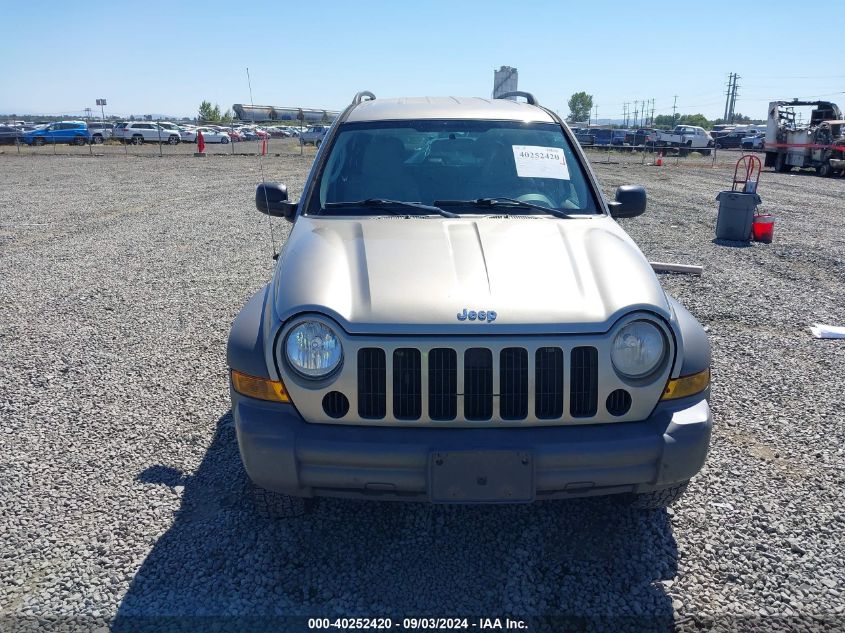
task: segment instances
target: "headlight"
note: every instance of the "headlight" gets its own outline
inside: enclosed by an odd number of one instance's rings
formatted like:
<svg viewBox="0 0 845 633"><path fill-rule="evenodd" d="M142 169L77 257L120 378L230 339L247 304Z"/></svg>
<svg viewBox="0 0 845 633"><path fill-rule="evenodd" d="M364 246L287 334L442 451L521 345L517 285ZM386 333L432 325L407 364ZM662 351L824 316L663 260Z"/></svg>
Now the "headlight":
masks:
<svg viewBox="0 0 845 633"><path fill-rule="evenodd" d="M664 357L666 347L664 337L659 329L654 325L646 321L638 320L623 326L616 335L613 342L611 354L612 363L617 371L625 377L634 379L648 376L659 366Z"/></svg>
<svg viewBox="0 0 845 633"><path fill-rule="evenodd" d="M342 347L340 341L332 330L321 323L313 321L305 321L293 328L287 335L285 345L286 357L291 367L298 373L309 378L323 378L335 370L339 365L342 359Z"/></svg>

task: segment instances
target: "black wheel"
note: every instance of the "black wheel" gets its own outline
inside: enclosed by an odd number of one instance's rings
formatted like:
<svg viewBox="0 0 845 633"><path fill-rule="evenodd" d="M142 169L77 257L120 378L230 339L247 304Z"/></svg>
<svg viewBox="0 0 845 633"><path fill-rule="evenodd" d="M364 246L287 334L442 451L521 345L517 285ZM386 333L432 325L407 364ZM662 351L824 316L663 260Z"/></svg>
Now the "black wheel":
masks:
<svg viewBox="0 0 845 633"><path fill-rule="evenodd" d="M228 144L229 142L229 138L225 136L221 138L221 144Z"/></svg>
<svg viewBox="0 0 845 633"><path fill-rule="evenodd" d="M86 144L86 140L85 138L81 136L76 136L73 143L79 146L82 146Z"/></svg>
<svg viewBox="0 0 845 633"><path fill-rule="evenodd" d="M720 143L716 143L715 146L716 149L722 149L722 145Z"/></svg>
<svg viewBox="0 0 845 633"><path fill-rule="evenodd" d="M132 144L135 145L142 145L144 141L143 137L139 135L137 135L132 137Z"/></svg>
<svg viewBox="0 0 845 633"><path fill-rule="evenodd" d="M168 144L173 145L175 145L179 143L179 139L180 138L175 135L171 135L168 139Z"/></svg>
<svg viewBox="0 0 845 633"><path fill-rule="evenodd" d="M823 177L829 177L833 175L833 170L829 162L827 161L820 166L818 170L818 174Z"/></svg>
<svg viewBox="0 0 845 633"><path fill-rule="evenodd" d="M318 148L319 148L321 144L321 139L320 141L319 139L315 141L315 147Z"/></svg>
<svg viewBox="0 0 845 633"><path fill-rule="evenodd" d="M33 141L33 144L37 146L43 146L45 143L45 138L43 137L35 137Z"/></svg>
<svg viewBox="0 0 845 633"><path fill-rule="evenodd" d="M685 481L672 487L651 492L631 495L628 499L628 506L635 509L649 510L665 508L673 504L684 494L687 489L689 482Z"/></svg>
<svg viewBox="0 0 845 633"><path fill-rule="evenodd" d="M792 166L786 163L786 153L778 153L776 160L775 166L775 170L779 172L784 173L788 172L792 170Z"/></svg>
<svg viewBox="0 0 845 633"><path fill-rule="evenodd" d="M314 500L292 496L267 490L253 484L253 503L256 513L263 518L274 519L286 519L299 517L309 513L313 508Z"/></svg>
<svg viewBox="0 0 845 633"><path fill-rule="evenodd" d="M102 136L98 134L93 136L92 141L95 144L103 144L104 140Z"/></svg>

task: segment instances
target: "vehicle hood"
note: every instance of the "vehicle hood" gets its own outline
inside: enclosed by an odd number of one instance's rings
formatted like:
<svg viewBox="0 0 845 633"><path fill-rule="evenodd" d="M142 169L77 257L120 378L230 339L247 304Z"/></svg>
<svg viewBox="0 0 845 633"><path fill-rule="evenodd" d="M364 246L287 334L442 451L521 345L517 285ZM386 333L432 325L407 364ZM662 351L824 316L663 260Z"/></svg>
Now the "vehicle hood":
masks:
<svg viewBox="0 0 845 633"><path fill-rule="evenodd" d="M331 316L349 333L410 334L606 332L620 315L642 308L670 318L669 303L650 265L629 236L608 216L596 216L565 220L533 216L447 219L425 217L319 218L300 216L296 221L276 269L273 288L276 319L285 320L300 313L317 312ZM495 312L495 320L458 319L465 311Z"/></svg>

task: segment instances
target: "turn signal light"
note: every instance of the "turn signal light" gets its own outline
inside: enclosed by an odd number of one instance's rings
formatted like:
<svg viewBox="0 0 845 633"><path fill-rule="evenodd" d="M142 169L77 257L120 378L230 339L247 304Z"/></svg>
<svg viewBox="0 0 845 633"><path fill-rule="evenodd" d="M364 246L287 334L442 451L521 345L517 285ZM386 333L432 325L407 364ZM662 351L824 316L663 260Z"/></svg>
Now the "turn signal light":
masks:
<svg viewBox="0 0 845 633"><path fill-rule="evenodd" d="M669 380L661 398L663 400L679 399L697 394L705 390L710 385L710 372L709 368L701 372Z"/></svg>
<svg viewBox="0 0 845 633"><path fill-rule="evenodd" d="M242 373L236 370L231 370L231 376L233 388L239 393L246 396L262 400L289 403L290 398L284 384L280 381L275 381Z"/></svg>

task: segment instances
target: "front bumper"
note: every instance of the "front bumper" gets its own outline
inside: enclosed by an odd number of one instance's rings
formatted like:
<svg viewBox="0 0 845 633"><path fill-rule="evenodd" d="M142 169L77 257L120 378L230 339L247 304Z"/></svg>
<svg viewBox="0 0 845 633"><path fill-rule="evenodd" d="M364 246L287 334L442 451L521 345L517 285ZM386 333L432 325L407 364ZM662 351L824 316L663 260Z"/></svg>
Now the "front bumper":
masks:
<svg viewBox="0 0 845 633"><path fill-rule="evenodd" d="M432 455L465 452L517 452L531 457L531 500L575 497L658 490L689 479L701 469L708 451L713 420L706 400L699 396L660 404L645 421L578 426L507 428L439 428L375 427L305 423L292 405L272 403L246 397L232 391L233 410L240 452L247 474L260 487L301 497L324 496L432 501Z"/></svg>

